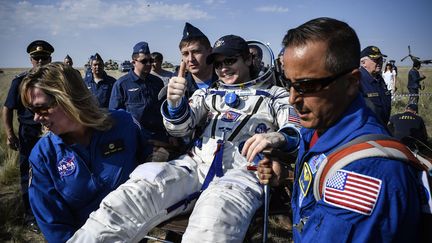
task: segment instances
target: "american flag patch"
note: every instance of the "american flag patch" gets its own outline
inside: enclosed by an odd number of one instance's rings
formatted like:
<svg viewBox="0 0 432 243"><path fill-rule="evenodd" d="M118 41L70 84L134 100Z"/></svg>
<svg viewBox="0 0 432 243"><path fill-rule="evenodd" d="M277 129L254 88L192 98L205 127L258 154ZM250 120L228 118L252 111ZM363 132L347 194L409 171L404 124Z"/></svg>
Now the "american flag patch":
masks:
<svg viewBox="0 0 432 243"><path fill-rule="evenodd" d="M300 125L300 119L298 115L294 109L294 108L289 107L291 108L289 108L288 120L290 123L294 123L296 125Z"/></svg>
<svg viewBox="0 0 432 243"><path fill-rule="evenodd" d="M377 202L381 186L381 180L368 176L344 170L339 170L325 183L324 196L324 201L332 205L339 207L362 214L369 215L371 214Z"/></svg>

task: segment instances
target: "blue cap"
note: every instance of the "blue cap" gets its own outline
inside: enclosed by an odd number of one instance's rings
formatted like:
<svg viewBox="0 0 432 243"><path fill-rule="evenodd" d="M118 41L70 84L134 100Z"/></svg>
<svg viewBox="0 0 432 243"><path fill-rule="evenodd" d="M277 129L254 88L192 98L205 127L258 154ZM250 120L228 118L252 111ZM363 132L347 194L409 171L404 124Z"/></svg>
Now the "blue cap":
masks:
<svg viewBox="0 0 432 243"><path fill-rule="evenodd" d="M248 54L249 52L249 47L246 41L242 38L238 36L232 35L227 35L218 39L215 43L213 47L212 52L207 58L206 60L207 64L209 64L213 63L214 59L214 57L218 54L223 55L229 57L239 55Z"/></svg>
<svg viewBox="0 0 432 243"><path fill-rule="evenodd" d="M103 60L99 54L97 52L96 54L91 56L90 59L91 61L96 60L103 62Z"/></svg>
<svg viewBox="0 0 432 243"><path fill-rule="evenodd" d="M187 39L202 37L207 38L199 29L190 24L191 23L186 22L184 27L182 40L189 40Z"/></svg>
<svg viewBox="0 0 432 243"><path fill-rule="evenodd" d="M133 54L143 53L144 54L150 54L150 50L147 42L140 42L136 44L133 48Z"/></svg>

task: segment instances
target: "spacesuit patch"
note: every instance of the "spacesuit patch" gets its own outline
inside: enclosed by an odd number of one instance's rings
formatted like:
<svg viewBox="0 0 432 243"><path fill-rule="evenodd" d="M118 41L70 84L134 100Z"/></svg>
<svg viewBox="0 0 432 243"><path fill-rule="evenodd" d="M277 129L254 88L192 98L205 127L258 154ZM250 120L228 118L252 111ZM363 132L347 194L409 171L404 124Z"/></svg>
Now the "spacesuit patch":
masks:
<svg viewBox="0 0 432 243"><path fill-rule="evenodd" d="M308 162L311 169L312 174L315 174L317 171L319 167L326 157L325 154L319 154L321 155L316 155L311 158Z"/></svg>
<svg viewBox="0 0 432 243"><path fill-rule="evenodd" d="M223 115L221 119L222 121L227 122L234 122L239 118L241 114L233 111L226 111Z"/></svg>
<svg viewBox="0 0 432 243"><path fill-rule="evenodd" d="M310 187L312 180L312 175L310 167L308 163L304 163L303 168L301 174L299 178L299 183L301 191L304 197L305 196L306 196Z"/></svg>
<svg viewBox="0 0 432 243"><path fill-rule="evenodd" d="M266 124L262 123L260 123L260 125L259 123L255 129L255 132L256 134L267 133L267 131L271 128L267 128Z"/></svg>
<svg viewBox="0 0 432 243"><path fill-rule="evenodd" d="M57 164L57 168L59 173L61 177L69 176L70 175L74 172L76 168L75 161L75 157L73 156L71 157L66 157L61 159Z"/></svg>

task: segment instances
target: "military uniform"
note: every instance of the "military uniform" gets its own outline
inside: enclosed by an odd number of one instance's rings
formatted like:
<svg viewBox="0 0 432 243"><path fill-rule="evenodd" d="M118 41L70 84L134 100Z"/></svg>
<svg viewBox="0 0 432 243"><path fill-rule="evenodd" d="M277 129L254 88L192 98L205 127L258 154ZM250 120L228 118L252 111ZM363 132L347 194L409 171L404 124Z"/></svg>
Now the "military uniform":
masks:
<svg viewBox="0 0 432 243"><path fill-rule="evenodd" d="M374 78L367 70L360 66L361 79L360 80L361 87L361 91L363 95L367 101L368 106L372 109L382 123L383 125L387 124L390 116L391 108L391 91L387 90L386 85L383 79L379 74L379 78Z"/></svg>
<svg viewBox="0 0 432 243"><path fill-rule="evenodd" d="M146 75L145 80L141 79L132 69L127 74L119 78L114 84L109 104L109 109L123 109L131 113L144 129L148 131L151 135L151 139L161 141L168 142L168 135L163 127L162 118L160 111L162 101L157 98L160 91L164 86L163 80L149 73ZM150 55L150 51L147 42L138 42L133 49L133 55L142 53Z"/></svg>
<svg viewBox="0 0 432 243"><path fill-rule="evenodd" d="M422 118L414 113L409 111L405 111L405 112L393 115L390 119L389 126L389 130L392 132L393 136L401 140L406 137L412 137L417 139L426 144L428 138L426 129L425 124Z"/></svg>
<svg viewBox="0 0 432 243"><path fill-rule="evenodd" d="M110 100L109 107L111 109L123 109L131 113L135 117L142 127L151 133L151 138L158 140L167 140L167 135L163 126L162 120L162 116L160 113L160 109L162 101L158 100L158 94L164 85L161 79L153 75L148 74L145 80L140 79L134 72L132 69L127 74L119 78L114 84Z"/></svg>
<svg viewBox="0 0 432 243"><path fill-rule="evenodd" d="M116 81L117 80L113 77L108 75L104 72L102 80L96 83L93 76L94 75L90 75L84 79L84 81L87 87L91 92L93 94L94 94L98 101L100 107L108 108L111 94L113 86Z"/></svg>
<svg viewBox="0 0 432 243"><path fill-rule="evenodd" d="M408 104L418 104L419 98L419 89L421 88L420 81L424 79L425 78L424 76L420 76L419 70L413 67L409 70L408 75L408 82L407 86L410 96ZM420 65L419 61L414 61L413 65L418 66L419 69L421 64Z"/></svg>
<svg viewBox="0 0 432 243"><path fill-rule="evenodd" d="M26 216L26 220L31 220L32 214L29 202L28 193L29 169L29 163L28 158L32 149L38 140L41 134L41 124L36 122L33 120L34 114L28 109L23 106L19 88L22 81L28 73L24 72L17 76L15 78L12 82L7 95L4 105L8 110L8 112L13 112L13 110L17 110L19 126L18 132L19 146L19 156L20 176L20 180L24 206ZM36 40L29 44L27 48L27 52L31 57L36 59L41 58L47 60L54 51L54 49L48 42L41 40Z"/></svg>

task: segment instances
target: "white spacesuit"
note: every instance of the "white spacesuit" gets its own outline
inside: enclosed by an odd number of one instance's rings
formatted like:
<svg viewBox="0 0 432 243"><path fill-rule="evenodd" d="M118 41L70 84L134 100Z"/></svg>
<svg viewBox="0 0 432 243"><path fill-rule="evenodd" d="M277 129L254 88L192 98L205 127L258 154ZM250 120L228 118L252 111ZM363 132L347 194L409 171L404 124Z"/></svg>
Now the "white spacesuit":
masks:
<svg viewBox="0 0 432 243"><path fill-rule="evenodd" d="M288 102L288 94L285 89L272 85L271 76L241 84L227 85L220 83L218 89L198 89L188 101L183 101L181 115L174 119L169 117L166 101L162 107L165 126L171 135L182 137L195 132L199 138L189 153L167 163L153 162L140 165L131 175L129 180L107 196L102 202L100 208L91 214L84 226L76 232L69 242L100 242L105 241L136 242L143 238L153 227L174 216L193 209L186 232L183 236L183 242L242 242L253 215L262 203L263 189L254 172L247 170L248 161L241 154L241 148L247 139L258 133L283 132L285 138L298 136L297 123L291 123L297 116ZM297 144L291 144L286 148L292 152L297 149ZM214 174L214 178L210 176L206 179L206 174ZM194 206L193 200L200 195Z"/></svg>

